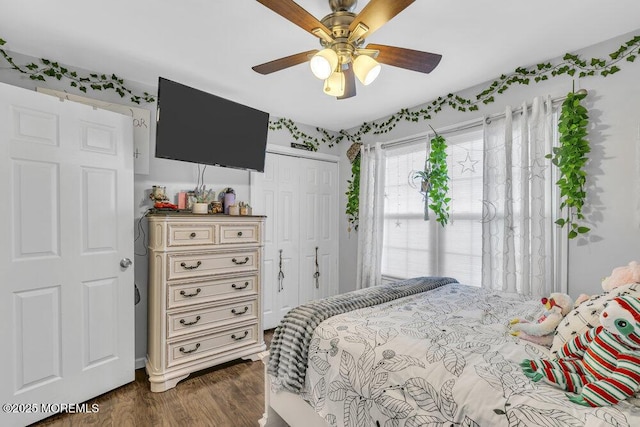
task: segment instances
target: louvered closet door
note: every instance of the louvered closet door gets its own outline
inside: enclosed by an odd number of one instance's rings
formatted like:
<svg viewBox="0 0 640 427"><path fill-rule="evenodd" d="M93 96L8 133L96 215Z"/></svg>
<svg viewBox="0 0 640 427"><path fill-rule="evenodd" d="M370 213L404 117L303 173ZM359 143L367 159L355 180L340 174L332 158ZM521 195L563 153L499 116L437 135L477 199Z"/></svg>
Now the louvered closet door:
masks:
<svg viewBox="0 0 640 427"><path fill-rule="evenodd" d="M337 201L338 187L337 178L338 170L337 163L325 161L306 159L298 159L301 168L300 183L300 254L301 258L300 281L300 303L303 303L336 294L338 285L337 268L338 240L337 236Z"/></svg>
<svg viewBox="0 0 640 427"><path fill-rule="evenodd" d="M0 402L10 405L0 414L0 426L25 425L54 414L59 404L80 403L134 380L134 314L133 267L120 268L120 258L133 258L133 169L131 121L128 117L11 86L0 84L0 189L4 202L0 236Z"/></svg>
<svg viewBox="0 0 640 427"><path fill-rule="evenodd" d="M299 263L299 194L298 165L295 158L267 153L264 173L252 173L252 205L254 214L267 216L265 223L263 286L263 313L264 329L270 329L276 327L285 314L292 308L298 305L299 295L298 291Z"/></svg>

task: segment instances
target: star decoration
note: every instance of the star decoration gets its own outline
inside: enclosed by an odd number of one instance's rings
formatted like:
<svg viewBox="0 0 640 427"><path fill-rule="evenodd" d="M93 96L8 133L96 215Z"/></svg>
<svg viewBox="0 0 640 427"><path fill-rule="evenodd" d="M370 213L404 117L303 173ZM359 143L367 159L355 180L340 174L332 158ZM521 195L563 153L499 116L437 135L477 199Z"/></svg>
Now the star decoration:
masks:
<svg viewBox="0 0 640 427"><path fill-rule="evenodd" d="M396 228L400 228L401 226L401 222L402 221L398 220L395 222Z"/></svg>
<svg viewBox="0 0 640 427"><path fill-rule="evenodd" d="M468 151L466 157L464 161L459 161L458 163L462 166L462 170L461 173L464 173L465 171L469 171L473 173L475 172L475 165L480 161L476 160L472 160L471 161L469 152Z"/></svg>
<svg viewBox="0 0 640 427"><path fill-rule="evenodd" d="M548 167L545 163L544 159L536 158L531 165L526 167L528 170L528 179L531 180L534 176L542 180L546 179L545 178L545 171Z"/></svg>

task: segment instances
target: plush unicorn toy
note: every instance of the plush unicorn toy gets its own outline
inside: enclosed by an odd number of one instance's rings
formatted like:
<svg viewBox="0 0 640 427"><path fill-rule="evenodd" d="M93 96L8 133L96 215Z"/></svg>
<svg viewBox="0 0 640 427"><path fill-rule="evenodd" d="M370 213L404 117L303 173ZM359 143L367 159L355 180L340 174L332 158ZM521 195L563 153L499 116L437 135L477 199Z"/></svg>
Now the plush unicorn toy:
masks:
<svg viewBox="0 0 640 427"><path fill-rule="evenodd" d="M521 363L525 375L536 382L542 379L551 384L576 394L567 395L572 402L591 407L613 405L631 396L640 390L640 298L622 296L610 301L600 316L601 325L575 337L572 341L567 342L558 354L558 360L552 361L543 359L525 360Z"/></svg>
<svg viewBox="0 0 640 427"><path fill-rule="evenodd" d="M521 318L512 319L509 326L511 335L551 348L555 331L557 327L563 319L573 308L573 303L571 298L568 294L558 293L553 293L547 298L542 298L541 302L543 306L543 310L540 316L536 322L529 322L525 319Z"/></svg>

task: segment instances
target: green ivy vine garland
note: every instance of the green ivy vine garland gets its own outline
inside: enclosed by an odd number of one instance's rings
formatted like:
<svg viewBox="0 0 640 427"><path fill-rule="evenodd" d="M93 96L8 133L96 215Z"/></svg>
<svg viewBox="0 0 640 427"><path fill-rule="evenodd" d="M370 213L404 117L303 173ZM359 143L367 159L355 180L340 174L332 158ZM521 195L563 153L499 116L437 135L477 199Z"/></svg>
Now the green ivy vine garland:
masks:
<svg viewBox="0 0 640 427"><path fill-rule="evenodd" d="M473 98L465 98L452 93L438 97L419 110L402 109L383 121L365 122L352 135L343 129L336 134L321 128L315 128L321 137L308 135L297 128L293 121L283 118L270 122L270 130L287 129L294 138L316 151L321 143L331 147L345 139L351 142L360 142L363 136L371 132L378 134L388 133L401 121L419 122L421 120L431 120L433 115L438 113L446 107L463 112L479 110L480 106L489 104L495 101L495 95L503 93L515 84L527 85L532 81L536 83L547 80L551 77L566 75L579 78L591 76L607 76L619 72L623 61L634 62L640 52L640 36L635 36L608 55L609 59L595 58L584 60L578 55L566 53L558 64L540 63L530 67L519 67L511 74L503 74ZM142 101L150 103L155 101L155 96L146 92L142 95L136 95L124 85L124 80L114 74L110 75L93 73L83 77L77 72L62 66L57 62L46 59L40 59L41 65L31 63L23 66L17 65L2 47L7 43L0 37L0 55L10 64L11 68L29 76L31 80L44 81L48 78L65 79L70 80L70 86L86 93L88 88L98 91L113 90L122 97L129 95L131 102L138 104ZM558 220L560 226L567 224L571 227L569 234L571 238L588 231L588 227L579 226L576 221L583 219L581 211L582 204L573 205L577 193L573 193L564 201L571 212L567 218ZM359 172L359 163L356 170L352 165L352 179L349 183L347 214L349 218L349 223L357 228L359 181L355 174Z"/></svg>
<svg viewBox="0 0 640 427"><path fill-rule="evenodd" d="M561 200L560 209L566 208L566 217L557 219L555 223L561 227L569 226L568 238L572 239L591 230L587 227L579 225L579 221L585 220L582 211L586 195L585 187L587 174L584 169L588 159L587 155L590 151L589 141L586 139L588 120L587 110L580 102L587 96L586 92L580 91L576 93L570 92L563 103L558 125L559 135L559 146L553 148L553 153L546 156L551 159L553 164L559 168L560 176L556 184L560 190L560 196Z"/></svg>
<svg viewBox="0 0 640 427"><path fill-rule="evenodd" d="M618 72L623 61L634 62L640 52L640 36L635 36L608 55L610 59L592 58L588 61L577 55L566 53L558 64L542 63L529 67L518 67L512 74L502 75L472 99L450 93L434 100L425 107L417 110L402 109L383 121L371 122L364 122L355 133L351 134L342 129L337 135L320 128L315 128L321 137L309 135L299 130L291 120L282 118L269 123L273 130L286 128L295 139L317 150L320 143L327 144L330 148L344 139L358 143L364 135L369 133L380 134L390 132L402 120L413 122L432 119L432 115L440 112L445 106L460 111L477 111L480 106L495 102L495 94L501 94L515 84L528 85L532 80L537 83L561 75L583 77L599 75L605 77ZM136 95L124 85L124 81L115 75L111 75L92 73L87 76L81 76L76 72L61 66L58 62L42 59L42 66L33 63L23 66L17 65L4 49L0 48L0 54L15 70L28 75L33 80L45 81L48 76L60 80L64 77L71 80L70 85L84 92L89 88L97 91L113 89L122 97L130 93L132 103L155 102L155 96L146 92L142 95ZM6 41L0 38L0 46L6 45Z"/></svg>
<svg viewBox="0 0 640 427"><path fill-rule="evenodd" d="M474 100L451 94L439 97L420 110L412 111L404 108L381 122L364 122L353 135L342 130L334 139L326 138L321 141L327 143L336 143L345 138L352 142L360 142L363 136L368 133L380 134L389 132L402 120L413 122L417 122L421 120L431 120L433 115L439 113L445 106L462 112L478 110L480 105L485 105L495 102L495 95L503 93L515 84L526 85L532 82L538 83L547 80L551 77L566 75L580 78L594 76L606 77L620 71L623 61L634 62L640 53L640 36L635 36L608 55L610 59L592 58L588 61L583 59L578 55L568 53L564 55L561 62L555 65L548 62L538 64L529 68L519 67L512 73L508 75L502 75L491 83L488 87L476 95ZM572 231L579 234L587 232L586 227L572 228L575 222L571 222ZM354 198L347 192L348 197ZM570 236L575 237L570 231Z"/></svg>
<svg viewBox="0 0 640 427"><path fill-rule="evenodd" d="M315 129L323 135L319 138L308 135L292 127L293 131L289 129L292 134L304 143L317 147L318 142L332 146L345 139L351 142L360 142L363 136L371 132L378 134L388 133L401 121L417 122L430 120L445 107L463 112L472 111L478 111L480 106L495 102L495 95L503 93L514 85L528 85L533 82L537 83L548 80L552 77L566 75L579 78L593 76L600 76L605 77L619 72L624 61L633 63L640 54L640 36L635 36L613 52L608 54L609 59L596 58L585 60L578 55L566 53L558 64L542 63L529 67L519 67L509 74L503 74L473 98L467 98L451 93L439 97L418 110L402 109L382 121L370 122L365 122L352 134L342 130L336 135L330 133L320 128Z"/></svg>
<svg viewBox="0 0 640 427"><path fill-rule="evenodd" d="M67 68L54 61L45 58L40 59L41 65L34 63L27 64L22 66L15 63L13 59L4 49L0 48L0 54L11 66L11 68L23 74L28 75L31 80L38 81L46 81L47 78L54 78L58 80L65 78L70 81L70 86L76 88L85 94L89 88L96 91L109 90L115 91L120 97L124 97L128 94L132 103L140 104L143 101L149 103L155 102L155 96L146 92L142 95L136 95L124 85L124 80L113 74L109 76L105 74L90 73L88 76L82 76L76 71ZM0 46L4 46L7 42L0 37Z"/></svg>

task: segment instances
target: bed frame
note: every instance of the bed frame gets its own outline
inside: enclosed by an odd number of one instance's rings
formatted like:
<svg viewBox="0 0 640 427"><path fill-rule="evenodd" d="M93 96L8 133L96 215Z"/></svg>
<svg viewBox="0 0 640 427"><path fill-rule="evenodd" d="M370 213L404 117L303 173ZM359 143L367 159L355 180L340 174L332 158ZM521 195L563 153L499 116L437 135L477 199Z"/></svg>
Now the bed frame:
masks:
<svg viewBox="0 0 640 427"><path fill-rule="evenodd" d="M265 411L262 418L259 421L259 426L264 427L295 427L304 425L304 427L327 427L327 423L313 410L311 406L298 395L284 390L276 393L271 392L270 377L267 372L268 356L268 352L264 352L261 358L265 366Z"/></svg>

